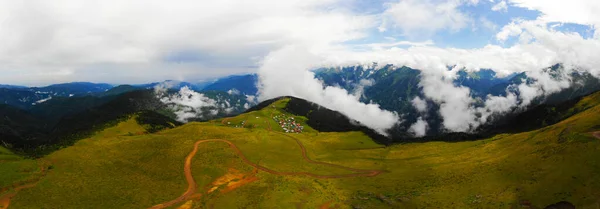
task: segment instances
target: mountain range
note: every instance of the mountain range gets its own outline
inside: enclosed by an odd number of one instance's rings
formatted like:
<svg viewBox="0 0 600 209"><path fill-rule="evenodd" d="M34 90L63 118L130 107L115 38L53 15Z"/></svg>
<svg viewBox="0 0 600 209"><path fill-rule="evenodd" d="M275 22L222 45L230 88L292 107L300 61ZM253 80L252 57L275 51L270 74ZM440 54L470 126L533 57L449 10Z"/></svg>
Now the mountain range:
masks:
<svg viewBox="0 0 600 209"><path fill-rule="evenodd" d="M600 123L600 93L595 93L557 108L561 119L555 124L525 132L505 133L465 141L414 143L385 145L369 134L374 132L340 113L299 98L283 97L265 101L238 115L202 122L178 123L153 111L141 110L153 107L143 100L153 98L153 91L133 91L77 117L70 117L71 124L62 127L81 130L78 140L60 144L52 153L39 155L36 160L24 158L16 152L0 147L0 192L0 206L15 208L41 208L48 205L60 208L78 208L90 206L101 208L202 208L206 207L223 208L252 207L257 208L292 207L323 208L335 207L348 208L403 208L434 207L451 205L460 208L515 208L592 207L598 202L600 170L597 166ZM536 110L516 117L528 121L536 121ZM13 108L13 114L24 116L28 113Z"/></svg>
<svg viewBox="0 0 600 209"><path fill-rule="evenodd" d="M341 113L300 98L286 96L255 103L257 75L236 76L220 79L202 89L190 83L175 81L138 85L108 86L104 84L77 83L35 88L1 88L8 102L0 106L0 208L42 208L48 205L59 208L84 208L91 205L100 208L235 208L251 206L256 208L291 207L324 208L409 208L453 205L459 208L512 208L593 206L597 201L600 171L596 165L600 134L600 94L597 81L588 75L575 75L572 87L536 100L523 109L515 109L468 133L443 131L435 102L425 99L429 107L427 120L434 129L425 136L416 137L406 132L406 124L400 123L387 136ZM342 87L366 103L376 103L385 109L402 113L405 121L424 113L416 111L412 101L416 97L426 98L419 84L421 77L419 70L403 67L387 66L382 68L331 68L315 70L315 74L325 85ZM453 85L470 87L473 98L485 99L489 95L509 94L511 86L530 81L526 73L498 77L490 69L476 72L459 71ZM27 105L31 100L53 96L43 102Z"/></svg>
<svg viewBox="0 0 600 209"><path fill-rule="evenodd" d="M155 83L117 86L82 82L59 84L42 87L27 87L3 85L0 89L0 99L4 104L1 110L5 118L3 124L4 141L10 141L22 147L24 139L43 138L52 133L56 135L56 130L73 122L72 117L105 108L107 113L112 108L118 110L123 108L122 114L146 110L158 112L166 117L182 122L201 121L242 113L256 103L258 76L253 74L224 77L211 82L195 84L186 82L169 80ZM357 96L362 102L378 104L382 109L402 114L402 119L389 132L387 140L376 134L370 135L385 144L389 143L425 140L463 140L498 133L500 129L506 131L517 130L529 130L557 122L565 118L560 111L577 102L581 97L600 90L600 81L591 75L583 73L573 73L570 87L558 92L535 100L526 108L516 108L505 114L493 117L492 121L469 133L454 133L444 128L443 117L439 114L440 104L426 98L422 88L419 84L421 80L421 71L407 67L397 67L392 65L380 66L374 65L368 66L353 66L315 69L314 73L316 78L322 81L324 85L340 87ZM532 80L524 73L515 73L500 78L494 70L483 69L475 72L459 71L453 81L455 86L464 86L470 89L472 98L483 101L488 95L497 96L504 96L515 86ZM415 137L409 130L411 125L424 115L428 126L425 137ZM532 124L515 123L515 119L527 111L539 118ZM413 98L423 98L429 108L423 113L414 107ZM137 105L115 105L114 102L127 100ZM551 71L559 71L564 67L559 64L547 68ZM507 127L507 124L524 124L518 127ZM28 122L14 120L17 116ZM161 89L164 93L158 94L156 89ZM116 119L112 117L103 122Z"/></svg>
<svg viewBox="0 0 600 209"><path fill-rule="evenodd" d="M0 141L16 150L36 156L45 154L73 143L79 138L87 136L112 121L118 121L127 115L142 111L151 111L143 115L158 113L163 117L169 118L168 123L178 124L175 119L182 121L205 121L215 118L238 114L246 110L254 101L248 101L246 96L238 92L232 92L232 88L223 89L229 84L235 86L235 76L230 76L225 79L212 82L214 86L206 90L198 90L202 84L195 85L187 82L171 81L138 85L125 85L113 86L109 84L101 84L82 82L59 84L42 87L24 87L3 85L0 89L0 135ZM184 87L197 90L194 95L184 95L179 91ZM193 104L200 102L203 97L209 105ZM155 91L159 87L165 91L160 95ZM192 114L183 118L178 118L177 114ZM249 76L238 76L245 78Z"/></svg>
<svg viewBox="0 0 600 209"><path fill-rule="evenodd" d="M421 80L421 71L407 67L398 67L391 65L380 67L376 66L358 66L315 69L315 77L322 81L326 86L339 86L354 94L359 94L360 100L366 103L376 103L383 109L401 114L403 120L390 131L395 138L412 138L408 130L422 115L428 115L425 119L429 128L426 135L438 135L450 132L442 126L443 119L439 112L440 104L426 98L422 88L419 84ZM488 95L495 96L504 96L513 88L524 82L531 82L531 78L527 77L526 73L516 73L501 77L496 75L495 71L488 69L483 69L475 72L459 71L453 81L455 86L462 86L470 88L470 96L482 102ZM544 104L557 104L578 98L600 90L600 80L588 73L580 73L574 72L569 87L558 92L534 100L526 109L532 108ZM412 100L417 97L425 99L428 108L426 113L421 113L413 105ZM558 64L548 68L552 71L558 71L562 69L562 65ZM518 113L524 109L515 109L511 112ZM496 120L504 120L503 116L497 116Z"/></svg>

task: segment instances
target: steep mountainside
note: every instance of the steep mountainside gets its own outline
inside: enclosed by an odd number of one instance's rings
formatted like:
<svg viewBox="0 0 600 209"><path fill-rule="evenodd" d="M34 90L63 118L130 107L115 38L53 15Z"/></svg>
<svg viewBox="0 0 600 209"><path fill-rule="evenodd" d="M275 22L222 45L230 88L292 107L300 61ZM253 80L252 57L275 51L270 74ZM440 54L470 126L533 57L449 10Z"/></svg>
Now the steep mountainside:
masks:
<svg viewBox="0 0 600 209"><path fill-rule="evenodd" d="M57 122L63 117L69 115L77 114L91 108L102 105L110 101L116 97L114 96L107 97L85 96L80 97L56 97L43 103L38 104L26 110L37 117L47 120L49 124L53 125Z"/></svg>
<svg viewBox="0 0 600 209"><path fill-rule="evenodd" d="M125 116L140 112L147 114L159 113L166 118L160 119L173 124L180 124L174 120L181 120L180 115L186 115L185 121L203 121L238 114L250 107L245 96L232 94L220 91L211 91L193 92L189 95L182 94L179 90L169 90L163 95L157 95L153 89L143 90L130 86L119 86L108 91L98 94L75 97L55 97L49 100L27 108L14 107L9 105L4 105L2 111L6 112L10 110L13 114L3 113L5 118L1 123L0 135L4 136L2 140L15 149L36 156L42 155L62 147L67 146L103 127L108 123L119 121ZM204 104L200 97L212 101ZM22 118L30 120L14 120L17 118Z"/></svg>
<svg viewBox="0 0 600 209"><path fill-rule="evenodd" d="M62 98L33 109L31 113L11 106L3 105L0 109L4 117L0 122L1 127L0 132L3 136L2 140L15 149L33 156L43 155L62 147L71 145L77 140L90 135L106 126L115 123L132 114L140 114L149 118L155 118L159 117L151 111L165 111L165 104L159 101L152 91L134 91L114 97L104 97L100 98L94 97ZM176 125L180 123L163 115L160 120ZM152 119L148 121L156 121L159 119ZM157 128L148 127L152 130Z"/></svg>
<svg viewBox="0 0 600 209"><path fill-rule="evenodd" d="M380 105L382 109L396 112L403 115L403 120L391 131L394 136L400 138L409 138L413 137L407 133L410 126L416 122L419 117L426 115L425 119L428 124L427 136L443 136L448 132L442 125L443 119L439 113L440 104L427 100L420 87L421 75L420 71L406 67L400 67L391 65L379 66L376 63L370 66L356 66L316 69L315 76L329 86L339 86L356 95L360 96L361 100L366 103L372 102ZM524 73L515 74L499 78L493 70L483 69L476 72L459 71L454 81L454 85L469 87L471 96L480 101L488 95L506 95L507 90L512 92L516 86L524 82L534 81ZM559 92L551 94L544 98L537 98L527 109L517 108L505 118L496 116L495 120L506 120L522 111L544 104L551 105L558 104L581 97L600 90L600 80L587 73L576 72L571 73L571 86ZM412 101L415 97L424 98L428 108L425 113L421 113L413 106ZM555 76L560 76L563 69L563 65L557 64L546 70ZM492 121L492 126L499 121Z"/></svg>
<svg viewBox="0 0 600 209"><path fill-rule="evenodd" d="M481 132L488 134L488 135L502 133L515 133L529 131L555 124L565 119L594 107L600 104L600 91L586 96L577 98L557 104L543 104L532 108L526 111L511 115L506 116L505 119L499 121L493 124L481 127Z"/></svg>
<svg viewBox="0 0 600 209"><path fill-rule="evenodd" d="M4 104L9 105L23 109L26 109L32 106L41 102L47 101L47 99L51 97L46 94L40 94L30 91L26 89L12 89L0 88L0 104Z"/></svg>
<svg viewBox="0 0 600 209"><path fill-rule="evenodd" d="M13 144L18 144L29 143L46 135L46 131L48 126L44 121L34 116L23 110L7 105L0 104L0 145L12 147Z"/></svg>

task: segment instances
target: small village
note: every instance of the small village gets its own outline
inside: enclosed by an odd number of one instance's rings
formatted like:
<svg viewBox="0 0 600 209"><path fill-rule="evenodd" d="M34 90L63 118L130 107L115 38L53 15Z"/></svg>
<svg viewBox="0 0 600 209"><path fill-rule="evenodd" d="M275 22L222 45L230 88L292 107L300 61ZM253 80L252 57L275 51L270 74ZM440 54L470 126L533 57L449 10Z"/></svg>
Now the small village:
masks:
<svg viewBox="0 0 600 209"><path fill-rule="evenodd" d="M286 117L288 116L281 114L283 115L279 115L273 116L273 120L278 123L281 128L287 133L302 133L304 128L301 124L295 121L294 117Z"/></svg>

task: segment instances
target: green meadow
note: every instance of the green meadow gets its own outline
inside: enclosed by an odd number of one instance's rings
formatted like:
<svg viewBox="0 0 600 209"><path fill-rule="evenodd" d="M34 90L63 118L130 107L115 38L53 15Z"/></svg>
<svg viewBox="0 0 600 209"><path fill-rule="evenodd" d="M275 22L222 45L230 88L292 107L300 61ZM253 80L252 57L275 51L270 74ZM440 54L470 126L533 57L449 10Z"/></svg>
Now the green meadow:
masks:
<svg viewBox="0 0 600 209"><path fill-rule="evenodd" d="M200 144L191 166L193 176L197 183L196 196L178 204L175 208L426 208L541 208L560 201L568 201L580 208L598 208L600 204L600 139L593 137L592 132L600 131L600 93L585 98L576 105L579 113L557 124L533 131L515 134L504 134L481 140L455 143L435 142L399 144L386 147L375 143L361 132L328 133L318 132L305 125L304 133L284 133L272 118L273 115L290 115L303 125L307 118L291 115L283 110L287 101L281 100L264 109L229 118L201 123L189 123L180 127L149 134L133 118L97 133L92 137L78 141L75 145L59 150L38 160L24 159L0 147L0 186L4 187L30 177L39 171L39 162L47 162L52 167L35 187L21 190L10 202L9 208L147 208L176 198L186 191L187 185L183 170L185 158L199 139L226 139L235 144L250 161L273 170L289 172L305 172L323 175L349 174L351 171L321 164L311 164L303 159L300 148L294 138L301 142L312 160L361 169L385 170L381 174L371 177L354 177L335 179L321 179L305 176L276 175L257 170L244 162L226 143L210 142ZM234 176L222 184L216 182L224 176ZM247 176L252 176L255 180L243 182Z"/></svg>

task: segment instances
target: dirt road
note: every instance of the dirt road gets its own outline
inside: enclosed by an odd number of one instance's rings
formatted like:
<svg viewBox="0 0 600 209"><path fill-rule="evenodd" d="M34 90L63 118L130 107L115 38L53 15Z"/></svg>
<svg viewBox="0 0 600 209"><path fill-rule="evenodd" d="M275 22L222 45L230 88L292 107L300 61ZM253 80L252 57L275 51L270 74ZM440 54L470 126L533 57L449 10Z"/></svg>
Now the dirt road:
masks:
<svg viewBox="0 0 600 209"><path fill-rule="evenodd" d="M193 150L189 153L185 160L184 167L184 172L188 186L187 190L182 195L175 199L168 202L153 206L152 209L164 208L172 206L183 201L187 198L195 193L196 188L196 184L195 180L192 175L191 170L191 163L193 158L197 152L198 150L198 146L200 143L212 141L213 140L200 140L195 143L194 146Z"/></svg>
<svg viewBox="0 0 600 209"><path fill-rule="evenodd" d="M276 175L299 176L305 176L322 179L348 178L353 177L372 177L378 175L385 171L380 170L360 169L352 168L330 163L315 161L309 158L305 146L297 138L281 133L273 131L270 124L270 119L274 117L271 111L270 118L264 119L267 125L267 129L270 133L274 133L295 140L299 147L300 147L303 159L309 163L327 166L347 170L355 173L332 175L323 175L305 172L282 172L273 170L257 164L248 160L238 147L229 140L219 139L212 139L200 140L195 143L192 152L186 157L184 171L188 185L187 191L177 198L168 202L153 206L151 209L160 209L172 206L185 200L195 193L196 187L197 186L191 172L191 160L197 152L199 144L207 142L220 142L227 143L245 163L261 171ZM229 118L222 120L223 125Z"/></svg>
<svg viewBox="0 0 600 209"><path fill-rule="evenodd" d="M276 132L272 132L292 139L295 140L301 149L302 155L305 161L310 162L308 163L323 165L347 170L356 172L358 173L354 173L349 177L356 176L375 176L385 171L380 170L377 170L359 169L347 167L335 164L315 161L311 159L307 156L307 152L306 149L302 143L296 138L292 136L281 133ZM339 175L333 175L336 176L341 176Z"/></svg>
<svg viewBox="0 0 600 209"><path fill-rule="evenodd" d="M21 190L34 187L47 173L47 164L43 162L41 162L40 167L40 172L36 177L20 182L14 184L8 187L7 187L0 189L0 193L2 193L8 191L9 192L0 197L0 209L7 209L10 204L10 200ZM14 190L13 191L9 191L10 189Z"/></svg>
<svg viewBox="0 0 600 209"><path fill-rule="evenodd" d="M238 147L230 141L221 139L214 139L200 140L195 143L192 152L185 158L184 172L188 185L188 189L180 196L174 200L153 206L151 209L160 209L172 206L185 200L196 192L196 183L191 172L191 162L195 154L197 153L199 144L207 142L220 142L227 143L245 163L257 169L271 174L278 175L301 176L307 176L315 178L326 179L340 178L359 177L361 176L368 177L376 176L384 171L374 170L358 169L346 167L329 163L315 161L308 158L305 148L301 142L295 138L282 134L284 136L294 139L300 147L302 151L302 155L305 160L310 163L324 165L343 169L356 172L355 173L335 175L323 175L304 172L282 172L273 170L257 164L248 160Z"/></svg>
<svg viewBox="0 0 600 209"><path fill-rule="evenodd" d="M594 132L593 135L594 136L599 139L600 139L600 131L596 132Z"/></svg>

